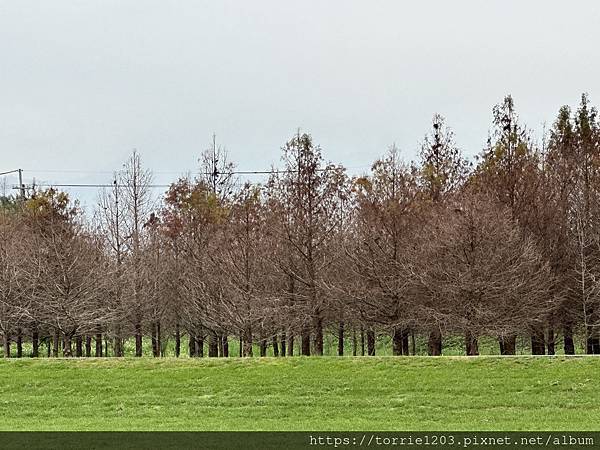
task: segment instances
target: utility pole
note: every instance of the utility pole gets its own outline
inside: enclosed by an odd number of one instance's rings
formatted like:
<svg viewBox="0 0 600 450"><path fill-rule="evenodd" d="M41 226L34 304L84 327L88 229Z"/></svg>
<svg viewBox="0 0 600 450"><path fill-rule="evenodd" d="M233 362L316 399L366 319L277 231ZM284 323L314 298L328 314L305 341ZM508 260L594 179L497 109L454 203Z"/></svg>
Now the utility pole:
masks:
<svg viewBox="0 0 600 450"><path fill-rule="evenodd" d="M25 187L23 183L22 172L24 171L21 169L16 169L14 170L7 171L3 172L0 172L0 175L6 175L16 173L18 173L19 185L18 189L20 190L20 196L23 201L25 198ZM17 189L17 188L13 186L13 189Z"/></svg>
<svg viewBox="0 0 600 450"><path fill-rule="evenodd" d="M218 164L217 154L216 139L216 135L217 134L213 133L212 162L211 179L213 192L216 196L217 190L217 180L219 175L218 168L217 164Z"/></svg>
<svg viewBox="0 0 600 450"><path fill-rule="evenodd" d="M25 199L25 187L23 183L22 173L23 171L22 169L18 169L19 187L20 191L21 199L23 202Z"/></svg>

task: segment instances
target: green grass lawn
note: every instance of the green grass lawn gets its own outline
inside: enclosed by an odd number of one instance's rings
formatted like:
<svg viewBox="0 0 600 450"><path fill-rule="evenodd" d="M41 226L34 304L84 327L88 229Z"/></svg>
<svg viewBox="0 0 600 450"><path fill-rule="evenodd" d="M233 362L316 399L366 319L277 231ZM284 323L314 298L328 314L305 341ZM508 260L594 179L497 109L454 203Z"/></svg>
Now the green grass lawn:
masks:
<svg viewBox="0 0 600 450"><path fill-rule="evenodd" d="M600 358L481 357L477 358L432 357L331 357L293 358L212 359L78 359L0 360L0 430L398 430L600 430Z"/></svg>

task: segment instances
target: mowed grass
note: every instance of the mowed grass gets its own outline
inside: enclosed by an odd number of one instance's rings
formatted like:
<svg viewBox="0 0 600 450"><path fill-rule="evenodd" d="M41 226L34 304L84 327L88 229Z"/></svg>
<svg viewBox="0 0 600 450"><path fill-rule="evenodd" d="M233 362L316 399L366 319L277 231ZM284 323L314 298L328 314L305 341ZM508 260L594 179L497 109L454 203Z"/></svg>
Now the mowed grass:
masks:
<svg viewBox="0 0 600 450"><path fill-rule="evenodd" d="M436 358L426 357L294 357L290 358L214 359L86 359L0 360L0 430L7 430L357 430L600 430L600 358L560 357L547 358L523 357Z"/></svg>

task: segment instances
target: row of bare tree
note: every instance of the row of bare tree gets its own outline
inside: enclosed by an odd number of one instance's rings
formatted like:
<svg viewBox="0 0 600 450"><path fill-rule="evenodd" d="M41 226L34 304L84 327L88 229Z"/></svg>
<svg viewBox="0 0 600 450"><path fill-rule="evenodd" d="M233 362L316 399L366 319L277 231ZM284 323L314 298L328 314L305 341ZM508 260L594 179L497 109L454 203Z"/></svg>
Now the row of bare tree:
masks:
<svg viewBox="0 0 600 450"><path fill-rule="evenodd" d="M324 334L336 336L340 355L344 353L344 338L352 330L356 353L356 329L366 336L368 354L375 354L375 333L390 333L395 355L410 354L409 335L427 335L429 355L441 355L444 336L464 335L466 355L478 355L478 337L496 337L501 354L515 354L518 335L530 337L532 354L554 354L556 342L562 342L565 354L574 354L576 338L581 338L587 353L600 354L600 123L585 94L575 112L563 106L549 133L539 145L519 120L510 95L493 109L493 122L487 145L473 164L462 156L443 117L434 115L431 131L424 137L418 163L404 163L394 147L374 163L369 174L351 178L342 166L327 163L309 135L297 133L283 148L282 165L264 185L238 182L235 167L216 143L202 154L199 175L174 182L159 203L151 196L151 173L143 168L138 153L134 153L101 196L95 217L87 219L63 191L31 189L25 198L3 198L0 209L0 329L5 357L10 355L13 343L22 357L24 341L31 345L31 356L39 356L42 342L49 356L124 355L126 343L135 342L135 356L142 356L144 339L151 339L153 356L163 356L167 337L175 340L175 354L219 356L228 356L229 338L240 341L240 356L251 356L257 347L262 357L272 345L274 355L323 355Z"/></svg>

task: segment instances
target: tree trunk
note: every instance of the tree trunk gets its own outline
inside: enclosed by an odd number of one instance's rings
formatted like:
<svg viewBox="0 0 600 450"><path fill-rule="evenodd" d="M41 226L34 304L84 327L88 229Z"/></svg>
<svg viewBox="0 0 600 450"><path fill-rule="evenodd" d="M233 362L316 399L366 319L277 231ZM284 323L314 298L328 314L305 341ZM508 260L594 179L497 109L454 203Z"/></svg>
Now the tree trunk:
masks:
<svg viewBox="0 0 600 450"><path fill-rule="evenodd" d="M188 349L188 353L190 358L195 357L197 357L196 344L196 337L191 331L187 334L189 334Z"/></svg>
<svg viewBox="0 0 600 450"><path fill-rule="evenodd" d="M555 355L555 338L554 329L550 326L548 330L547 349L547 354L550 355Z"/></svg>
<svg viewBox="0 0 600 450"><path fill-rule="evenodd" d="M500 349L500 355L516 355L516 335L510 335L508 336L501 336L498 338Z"/></svg>
<svg viewBox="0 0 600 450"><path fill-rule="evenodd" d="M357 356L357 348L358 344L357 339L356 330L357 329L353 328L352 343L353 352L353 356Z"/></svg>
<svg viewBox="0 0 600 450"><path fill-rule="evenodd" d="M91 357L91 344L92 340L91 336L87 335L86 334L85 341L85 356L87 357Z"/></svg>
<svg viewBox="0 0 600 450"><path fill-rule="evenodd" d="M465 347L466 355L469 356L475 356L479 355L477 337L469 331L465 331Z"/></svg>
<svg viewBox="0 0 600 450"><path fill-rule="evenodd" d="M375 336L375 332L372 330L367 330L367 341L368 355L371 356L375 356L375 343L376 341Z"/></svg>
<svg viewBox="0 0 600 450"><path fill-rule="evenodd" d="M570 324L565 325L563 330L564 336L564 355L575 355L575 348L573 334L573 330Z"/></svg>
<svg viewBox="0 0 600 450"><path fill-rule="evenodd" d="M408 329L404 329L402 332L402 345L403 355L405 356L409 356L409 333Z"/></svg>
<svg viewBox="0 0 600 450"><path fill-rule="evenodd" d="M323 320L319 312L315 318L315 330L314 351L315 356L322 356L324 347L323 326Z"/></svg>
<svg viewBox="0 0 600 450"><path fill-rule="evenodd" d="M157 320L157 342L159 358L164 356L163 342L162 339L162 331L161 322Z"/></svg>
<svg viewBox="0 0 600 450"><path fill-rule="evenodd" d="M243 354L244 357L252 357L253 355L253 340L252 331L250 327L248 326L245 331L245 333L243 345L244 345Z"/></svg>
<svg viewBox="0 0 600 450"><path fill-rule="evenodd" d="M403 331L398 327L394 327L392 335L392 345L393 355L395 356L399 356L403 355Z"/></svg>
<svg viewBox="0 0 600 450"><path fill-rule="evenodd" d="M260 346L260 357L266 357L267 355L267 341L266 339L262 339L261 338L259 348Z"/></svg>
<svg viewBox="0 0 600 450"><path fill-rule="evenodd" d="M294 336L291 332L288 337L288 346L287 344L288 350L288 355L291 356L289 357L294 356Z"/></svg>
<svg viewBox="0 0 600 450"><path fill-rule="evenodd" d="M253 355L253 344L251 334L247 336L245 340L244 338L243 347L243 356L246 357L252 357Z"/></svg>
<svg viewBox="0 0 600 450"><path fill-rule="evenodd" d="M17 332L16 340L17 354L17 358L22 358L23 353L22 340L22 329L18 327Z"/></svg>
<svg viewBox="0 0 600 450"><path fill-rule="evenodd" d="M229 357L229 351L228 338L227 333L224 333L222 336L222 353L223 357Z"/></svg>
<svg viewBox="0 0 600 450"><path fill-rule="evenodd" d="M365 337L364 328L365 327L361 326L360 336L361 346L361 356L365 356Z"/></svg>
<svg viewBox="0 0 600 450"><path fill-rule="evenodd" d="M212 331L209 331L209 351L208 356L211 357L218 357L219 351L218 346L219 348L219 344L216 332Z"/></svg>
<svg viewBox="0 0 600 450"><path fill-rule="evenodd" d="M8 332L4 332L3 335L3 344L4 358L10 358L10 336Z"/></svg>
<svg viewBox="0 0 600 450"><path fill-rule="evenodd" d="M241 333L239 336L239 355L238 355L240 358L243 357L243 336Z"/></svg>
<svg viewBox="0 0 600 450"><path fill-rule="evenodd" d="M195 343L196 351L196 355L201 358L205 357L204 356L204 338L202 334L201 334L196 337Z"/></svg>
<svg viewBox="0 0 600 450"><path fill-rule="evenodd" d="M124 348L122 335L121 330L121 326L117 325L115 328L114 348L114 352L116 357L123 357L124 355Z"/></svg>
<svg viewBox="0 0 600 450"><path fill-rule="evenodd" d="M141 322L137 321L135 325L135 356L138 357L142 357L143 351L143 346L142 329Z"/></svg>
<svg viewBox="0 0 600 450"><path fill-rule="evenodd" d="M216 336L217 342L217 351L218 357L223 357L224 355L223 339L223 335L219 333L218 332Z"/></svg>
<svg viewBox="0 0 600 450"><path fill-rule="evenodd" d="M531 349L532 355L545 355L545 349L544 334L543 330L538 329L533 332L531 336Z"/></svg>
<svg viewBox="0 0 600 450"><path fill-rule="evenodd" d="M416 354L416 341L414 331L410 331L412 332L410 334L412 351L411 352L414 357Z"/></svg>
<svg viewBox="0 0 600 450"><path fill-rule="evenodd" d="M278 340L276 335L275 334L272 338L273 352L273 356L275 357L279 357L279 351Z"/></svg>
<svg viewBox="0 0 600 450"><path fill-rule="evenodd" d="M97 330L97 334L95 336L95 357L102 357L103 355L102 340L102 335L100 331L101 330Z"/></svg>
<svg viewBox="0 0 600 450"><path fill-rule="evenodd" d="M32 357L39 357L39 332L37 326L38 325L34 325L32 331Z"/></svg>
<svg viewBox="0 0 600 450"><path fill-rule="evenodd" d="M301 334L301 354L304 356L310 356L310 332L307 327L304 327Z"/></svg>
<svg viewBox="0 0 600 450"><path fill-rule="evenodd" d="M599 338L595 336L590 336L587 338L586 345L586 353L588 354L597 355L595 354L600 354L600 338Z"/></svg>
<svg viewBox="0 0 600 450"><path fill-rule="evenodd" d="M339 323L338 336L338 356L343 356L344 354L344 323L343 321Z"/></svg>
<svg viewBox="0 0 600 450"><path fill-rule="evenodd" d="M442 337L440 329L437 327L432 329L429 335L428 344L428 352L430 356L441 356L442 352Z"/></svg>
<svg viewBox="0 0 600 450"><path fill-rule="evenodd" d="M176 324L175 335L175 355L177 358L180 357L181 347L181 340L180 327L179 323Z"/></svg>
<svg viewBox="0 0 600 450"><path fill-rule="evenodd" d="M53 344L53 350L52 348L53 353L53 357L57 358L59 354L60 336L60 331L56 329L54 333Z"/></svg>
<svg viewBox="0 0 600 450"><path fill-rule="evenodd" d="M66 333L65 335L64 333L64 339L63 356L66 357L72 357L72 336L70 333Z"/></svg>
<svg viewBox="0 0 600 450"><path fill-rule="evenodd" d="M83 341L81 336L79 335L77 335L75 339L76 341L76 357L82 357L83 353Z"/></svg>
<svg viewBox="0 0 600 450"><path fill-rule="evenodd" d="M157 323L153 321L151 324L151 337L152 351L153 357L159 357L160 355L160 350L158 341L158 337Z"/></svg>
<svg viewBox="0 0 600 450"><path fill-rule="evenodd" d="M284 330L281 335L281 355L282 357L286 357L286 350L287 352L286 345L286 334Z"/></svg>
<svg viewBox="0 0 600 450"><path fill-rule="evenodd" d="M600 354L600 338L597 332L594 327L590 325L586 327L586 353L594 355L596 354Z"/></svg>

